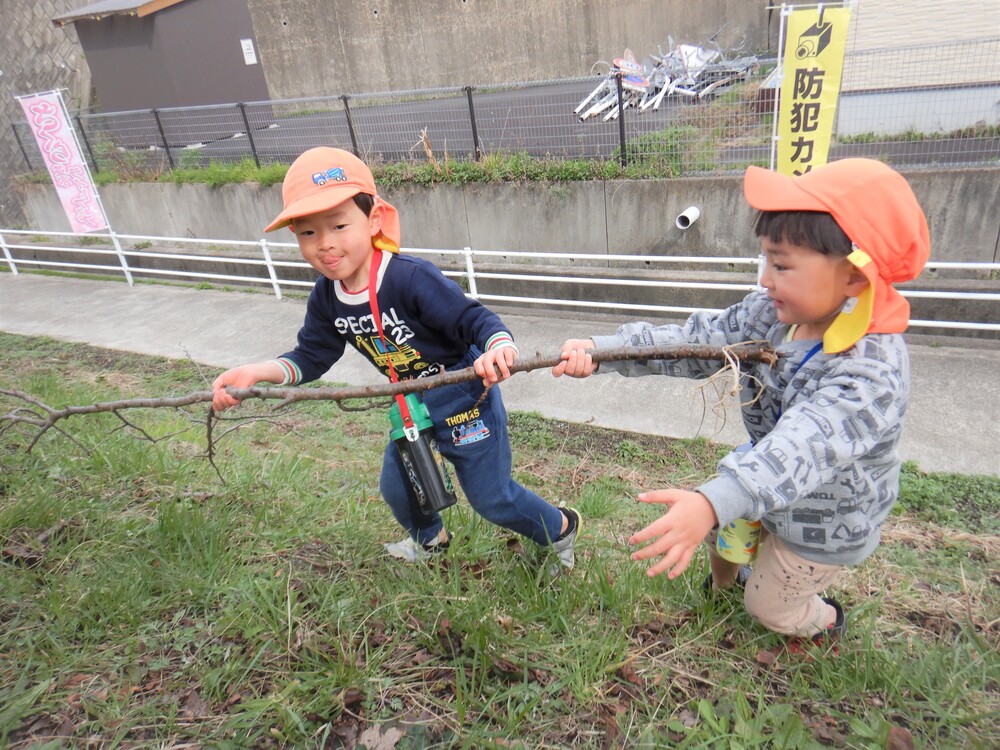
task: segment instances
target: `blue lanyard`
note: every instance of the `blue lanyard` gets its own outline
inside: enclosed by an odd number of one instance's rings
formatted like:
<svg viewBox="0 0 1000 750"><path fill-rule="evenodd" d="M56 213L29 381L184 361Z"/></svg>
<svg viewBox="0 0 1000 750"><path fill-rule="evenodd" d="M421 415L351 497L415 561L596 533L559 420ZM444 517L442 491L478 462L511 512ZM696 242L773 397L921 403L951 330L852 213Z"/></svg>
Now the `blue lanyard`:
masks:
<svg viewBox="0 0 1000 750"><path fill-rule="evenodd" d="M794 378L805 364L816 354L822 349L823 344L822 339L810 349L793 371L789 379L789 385ZM777 412L776 421L779 420L782 415L782 410L779 405L778 414Z"/></svg>

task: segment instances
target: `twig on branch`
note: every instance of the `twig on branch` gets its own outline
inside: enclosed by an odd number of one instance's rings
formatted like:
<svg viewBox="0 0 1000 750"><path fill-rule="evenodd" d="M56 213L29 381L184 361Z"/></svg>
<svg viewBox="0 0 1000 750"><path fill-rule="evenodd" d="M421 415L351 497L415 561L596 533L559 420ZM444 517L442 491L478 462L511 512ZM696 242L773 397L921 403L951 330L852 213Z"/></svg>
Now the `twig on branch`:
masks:
<svg viewBox="0 0 1000 750"><path fill-rule="evenodd" d="M347 410L359 410L359 407L345 407L341 402L360 399L381 399L399 394L422 392L436 387L479 379L472 366L462 370L447 372L431 377L370 385L338 388L256 387L243 389L227 388L228 392L237 399L281 400L271 410L279 410L293 403L304 401L332 400ZM177 397L145 398L122 400L56 409L21 391L0 389L0 394L30 404L33 408L20 407L0 416L0 435L18 423L39 428L28 448L29 452L50 427L66 435L55 423L72 416L111 412L128 427L136 427L119 414L121 410L135 408L179 408L212 401L213 391L198 391ZM725 347L701 345L678 345L606 349L592 352L593 362L632 360L667 360L693 358L727 362L756 361L773 364L778 356L766 342L749 342ZM512 374L554 367L561 361L561 356L537 356L516 361L510 368ZM212 438L213 414L208 416L209 460L213 459Z"/></svg>

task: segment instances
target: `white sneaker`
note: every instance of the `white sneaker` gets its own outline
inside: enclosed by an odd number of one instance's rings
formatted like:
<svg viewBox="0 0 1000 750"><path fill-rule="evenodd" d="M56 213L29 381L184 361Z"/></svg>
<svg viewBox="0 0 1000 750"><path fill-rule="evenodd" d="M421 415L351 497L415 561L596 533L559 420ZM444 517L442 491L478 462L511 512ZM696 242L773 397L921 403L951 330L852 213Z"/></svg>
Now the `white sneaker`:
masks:
<svg viewBox="0 0 1000 750"><path fill-rule="evenodd" d="M582 529L582 516L576 509L560 504L559 509L564 513L571 517L572 531L567 532L564 536L551 544L551 551L558 557L560 566L571 570L575 565L575 541ZM558 568L553 572L558 573Z"/></svg>
<svg viewBox="0 0 1000 750"><path fill-rule="evenodd" d="M414 563L428 558L434 555L443 554L448 548L453 535L449 532L445 540L441 540L439 535L431 544L421 545L409 537L397 542L384 544L384 548L390 556L407 562Z"/></svg>

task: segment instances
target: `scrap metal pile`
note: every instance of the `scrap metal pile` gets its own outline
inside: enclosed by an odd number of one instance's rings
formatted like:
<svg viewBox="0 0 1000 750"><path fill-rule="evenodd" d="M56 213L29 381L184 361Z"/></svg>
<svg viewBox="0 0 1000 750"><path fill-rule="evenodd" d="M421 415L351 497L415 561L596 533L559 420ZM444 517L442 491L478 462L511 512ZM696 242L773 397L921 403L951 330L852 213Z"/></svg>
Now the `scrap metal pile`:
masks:
<svg viewBox="0 0 1000 750"><path fill-rule="evenodd" d="M747 79L759 62L757 56L736 56L742 48L725 53L714 42L716 32L705 46L685 44L675 45L672 37L669 43L670 51L666 55L660 47L658 55L649 55L646 63L639 63L631 49L626 49L622 57L614 59L606 76L595 89L582 100L574 111L582 121L592 117L602 116L603 122L618 118L618 90L617 77L621 77L623 108L635 108L641 112L658 109L664 98L672 96L683 96L695 101L701 101L736 83Z"/></svg>

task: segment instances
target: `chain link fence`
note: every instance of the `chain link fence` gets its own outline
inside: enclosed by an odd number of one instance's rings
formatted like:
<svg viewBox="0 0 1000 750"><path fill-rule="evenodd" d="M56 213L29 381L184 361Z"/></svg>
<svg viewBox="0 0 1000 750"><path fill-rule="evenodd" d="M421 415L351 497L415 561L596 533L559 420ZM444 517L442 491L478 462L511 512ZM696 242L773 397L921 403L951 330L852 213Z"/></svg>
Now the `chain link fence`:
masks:
<svg viewBox="0 0 1000 750"><path fill-rule="evenodd" d="M351 150L372 163L483 158L493 154L524 154L548 160L609 160L628 165L644 165L664 176L736 172L751 164L769 164L776 91L775 60L749 56L729 60L698 47L680 45L666 55L652 56L634 70L615 68L602 75L499 86L434 89L82 115L73 117L93 172L140 178L171 169L253 160L256 164L289 163L306 148L323 145ZM997 164L1000 159L1000 36L965 42L914 46L847 53L831 159L863 155L908 168ZM44 164L26 122L12 125L27 171L44 170Z"/></svg>

